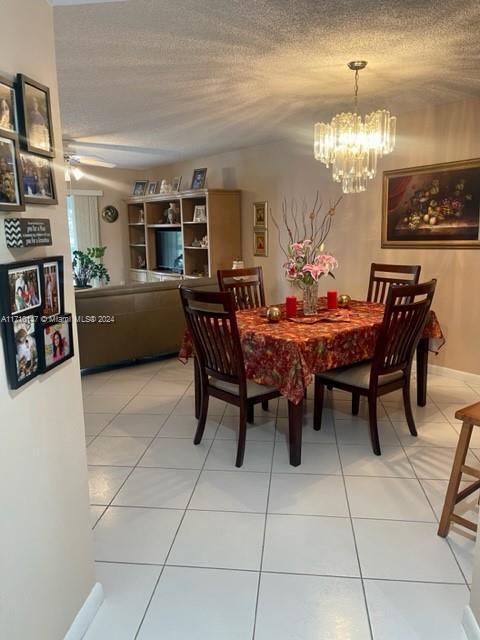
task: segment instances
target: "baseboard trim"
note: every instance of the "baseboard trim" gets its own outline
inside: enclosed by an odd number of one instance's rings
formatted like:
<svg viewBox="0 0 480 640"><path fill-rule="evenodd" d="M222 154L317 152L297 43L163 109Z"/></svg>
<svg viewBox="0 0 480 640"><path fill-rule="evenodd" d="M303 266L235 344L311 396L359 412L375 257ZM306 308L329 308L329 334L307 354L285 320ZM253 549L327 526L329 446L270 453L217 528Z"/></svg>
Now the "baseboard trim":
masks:
<svg viewBox="0 0 480 640"><path fill-rule="evenodd" d="M463 616L462 621L462 625L468 640L480 640L480 627L469 605L466 605Z"/></svg>
<svg viewBox="0 0 480 640"><path fill-rule="evenodd" d="M77 614L63 640L81 640L84 636L95 616L104 599L104 593L102 585L97 582L92 589L79 612Z"/></svg>
<svg viewBox="0 0 480 640"><path fill-rule="evenodd" d="M428 368L428 372L436 375L458 380L462 380L468 384L472 384L480 387L480 375L461 371L444 367L437 365L429 364Z"/></svg>

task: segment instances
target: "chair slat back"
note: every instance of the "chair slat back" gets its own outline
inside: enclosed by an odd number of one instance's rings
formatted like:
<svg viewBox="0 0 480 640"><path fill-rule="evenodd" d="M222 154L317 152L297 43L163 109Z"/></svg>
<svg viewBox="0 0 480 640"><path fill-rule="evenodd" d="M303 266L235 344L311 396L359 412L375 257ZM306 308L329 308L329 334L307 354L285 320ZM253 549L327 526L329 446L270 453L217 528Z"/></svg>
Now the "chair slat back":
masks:
<svg viewBox="0 0 480 640"><path fill-rule="evenodd" d="M367 296L367 301L381 303L385 303L390 287L413 284L417 284L420 276L421 265L397 265L372 263L370 273L369 286Z"/></svg>
<svg viewBox="0 0 480 640"><path fill-rule="evenodd" d="M422 335L431 305L436 285L436 279L422 284L391 286L388 292L384 316L372 364L372 375L381 375L400 370L406 371L411 365L416 347Z"/></svg>
<svg viewBox="0 0 480 640"><path fill-rule="evenodd" d="M261 267L254 267L250 268L222 270L217 270L217 276L219 287L221 291L231 291L234 296L237 309L240 310L257 308L265 306L265 299L263 279L263 272Z"/></svg>
<svg viewBox="0 0 480 640"><path fill-rule="evenodd" d="M214 292L189 289L180 285L179 289L187 325L190 334L201 371L216 378L241 385L245 384L245 373L243 357L235 314L235 302L231 292Z"/></svg>

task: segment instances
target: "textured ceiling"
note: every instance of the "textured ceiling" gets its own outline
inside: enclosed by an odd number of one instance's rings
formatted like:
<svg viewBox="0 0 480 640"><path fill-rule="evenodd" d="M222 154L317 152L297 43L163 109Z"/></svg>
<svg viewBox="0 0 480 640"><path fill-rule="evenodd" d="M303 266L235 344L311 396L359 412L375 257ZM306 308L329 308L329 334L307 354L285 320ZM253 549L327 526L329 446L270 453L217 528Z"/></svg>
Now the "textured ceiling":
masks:
<svg viewBox="0 0 480 640"><path fill-rule="evenodd" d="M338 110L350 110L354 76L345 65L351 59L367 59L370 65L360 75L360 110L389 107L396 113L480 93L480 20L478 0L165 0L129 0L125 2L58 7L54 9L62 117L65 136L83 143L81 150L124 166L140 168L292 136L311 144L313 122L329 118Z"/></svg>

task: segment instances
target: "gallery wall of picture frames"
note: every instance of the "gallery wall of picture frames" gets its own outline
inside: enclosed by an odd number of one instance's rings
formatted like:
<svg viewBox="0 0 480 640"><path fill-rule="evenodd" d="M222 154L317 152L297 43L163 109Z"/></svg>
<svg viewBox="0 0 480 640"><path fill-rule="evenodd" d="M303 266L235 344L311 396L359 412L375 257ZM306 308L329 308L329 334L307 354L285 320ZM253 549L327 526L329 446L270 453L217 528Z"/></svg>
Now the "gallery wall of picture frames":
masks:
<svg viewBox="0 0 480 640"><path fill-rule="evenodd" d="M54 137L49 88L22 74L18 74L15 82L0 76L0 210L7 212L25 211L25 204L40 204L50 205L58 203L56 191L53 162L55 156Z"/></svg>
<svg viewBox="0 0 480 640"><path fill-rule="evenodd" d="M63 259L60 255L43 259L9 263L0 265L0 289L1 325L7 375L10 388L17 389L43 373L49 371L74 356L72 316L64 310L64 292Z"/></svg>

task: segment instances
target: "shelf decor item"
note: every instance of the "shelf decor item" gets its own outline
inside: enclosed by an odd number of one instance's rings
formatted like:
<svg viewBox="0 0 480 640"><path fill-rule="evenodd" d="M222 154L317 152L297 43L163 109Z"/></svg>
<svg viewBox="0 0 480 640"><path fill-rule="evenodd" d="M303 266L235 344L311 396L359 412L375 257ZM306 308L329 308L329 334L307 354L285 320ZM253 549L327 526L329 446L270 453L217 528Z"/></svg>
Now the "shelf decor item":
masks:
<svg viewBox="0 0 480 640"><path fill-rule="evenodd" d="M23 181L20 157L18 149L18 139L16 134L5 131L0 131L0 210L7 211L25 211L23 191Z"/></svg>
<svg viewBox="0 0 480 640"><path fill-rule="evenodd" d="M21 151L20 156L22 168L23 180L23 191L25 202L32 204L43 204L52 205L58 202L56 195L53 166L52 160L48 158L42 157L27 153Z"/></svg>
<svg viewBox="0 0 480 640"><path fill-rule="evenodd" d="M375 178L377 167L377 159L392 152L395 145L396 123L396 117L390 115L389 110L378 110L370 113L363 118L358 113L358 84L359 72L367 66L367 61L353 61L348 63L348 68L355 72L354 89L354 112L336 114L329 123L316 123L314 129L314 157L328 167L332 166L332 176L334 181L341 183L343 193L355 193L365 191L369 180Z"/></svg>
<svg viewBox="0 0 480 640"><path fill-rule="evenodd" d="M17 115L15 93L13 82L0 76L0 131L18 132Z"/></svg>
<svg viewBox="0 0 480 640"><path fill-rule="evenodd" d="M148 187L147 194L149 195L153 195L157 193L158 191L159 182L157 181L152 181L154 182L149 182Z"/></svg>
<svg viewBox="0 0 480 640"><path fill-rule="evenodd" d="M206 210L206 206L204 205L196 205L194 209L193 219L193 223L194 222L202 223L207 221Z"/></svg>
<svg viewBox="0 0 480 640"><path fill-rule="evenodd" d="M480 159L469 160L384 172L383 185L382 237L382 247L403 248L480 248Z"/></svg>
<svg viewBox="0 0 480 640"><path fill-rule="evenodd" d="M203 168L199 169L195 169L193 173L191 188L192 190L203 189L205 186L207 168Z"/></svg>
<svg viewBox="0 0 480 640"><path fill-rule="evenodd" d="M55 157L55 152L49 88L22 74L18 74L16 86L19 109L19 125L22 145L28 152L52 158Z"/></svg>
<svg viewBox="0 0 480 640"><path fill-rule="evenodd" d="M148 180L140 180L135 182L132 195L135 197L139 197L144 196L147 188L148 182Z"/></svg>
<svg viewBox="0 0 480 640"><path fill-rule="evenodd" d="M174 177L172 181L172 192L178 193L180 190L182 178L182 176L176 176L178 177Z"/></svg>
<svg viewBox="0 0 480 640"><path fill-rule="evenodd" d="M331 206L324 216L320 218L322 205L317 192L313 207L309 212L305 199L299 209L294 199L289 208L286 199L282 204L282 216L284 227L287 233L287 241L286 248L282 243L282 229L272 213L272 219L278 232L280 246L287 261L283 264L286 280L303 291L303 315L312 315L316 314L318 295L318 282L325 274L334 277L333 271L338 265L337 260L331 255L325 252L325 242L329 234L336 209L341 199Z"/></svg>

